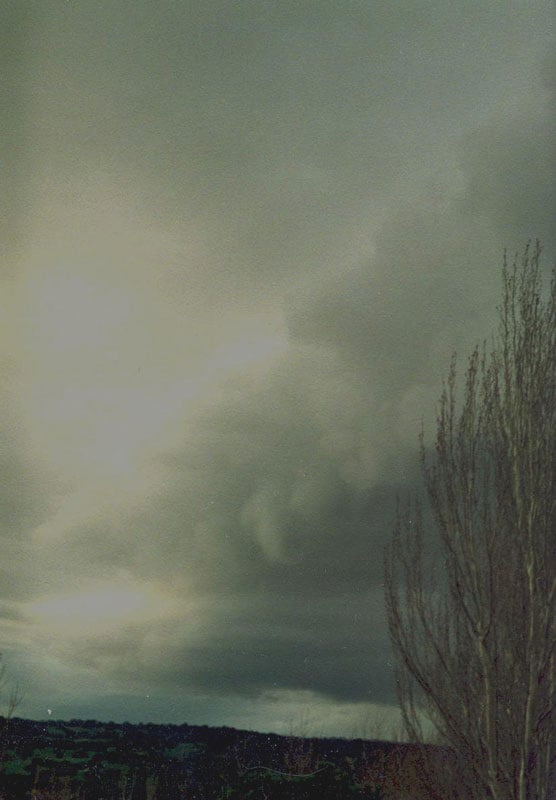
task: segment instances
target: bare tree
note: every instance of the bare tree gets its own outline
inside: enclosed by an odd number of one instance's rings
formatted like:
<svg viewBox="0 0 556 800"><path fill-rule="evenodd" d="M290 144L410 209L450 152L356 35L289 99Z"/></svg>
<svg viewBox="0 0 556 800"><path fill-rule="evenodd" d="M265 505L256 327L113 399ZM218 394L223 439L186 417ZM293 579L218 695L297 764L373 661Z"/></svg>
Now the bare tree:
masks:
<svg viewBox="0 0 556 800"><path fill-rule="evenodd" d="M21 701L21 696L17 688L11 688L9 694L4 713L0 713L0 768L4 762L6 747L6 743L9 723L17 707ZM0 653L0 697L6 687L7 681L5 665L2 660L2 653Z"/></svg>
<svg viewBox="0 0 556 800"><path fill-rule="evenodd" d="M499 329L492 348L477 348L470 357L462 399L457 398L455 357L439 405L435 450L428 452L421 432L421 454L427 504L411 503L399 510L394 534L386 553L386 600L392 644L397 658L399 699L407 732L416 742L426 742L427 729L434 731L436 741L449 747L454 759L453 768L430 776L429 787L431 797L473 800L547 800L554 769L553 713L555 696L556 582L556 270L553 274L549 294L543 294L539 243L509 264L504 257L502 305L499 309ZM435 771L429 759L429 773Z"/></svg>

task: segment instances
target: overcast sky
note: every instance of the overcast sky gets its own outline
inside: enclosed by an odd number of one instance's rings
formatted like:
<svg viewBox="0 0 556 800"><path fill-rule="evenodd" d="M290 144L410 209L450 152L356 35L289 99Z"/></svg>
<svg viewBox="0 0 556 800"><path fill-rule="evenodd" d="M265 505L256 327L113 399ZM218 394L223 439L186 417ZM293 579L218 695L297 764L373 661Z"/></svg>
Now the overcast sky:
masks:
<svg viewBox="0 0 556 800"><path fill-rule="evenodd" d="M396 719L394 677L383 603L382 552L392 527L396 497L418 487L417 438L422 419L431 438L437 397L454 348L464 356L494 328L504 246L513 252L532 237L543 240L547 269L555 255L554 8L545 0L6 0L1 5L3 41L0 372L0 645L9 673L24 693L20 716L215 724L287 732L303 717L315 733L358 735L376 720L388 726Z"/></svg>

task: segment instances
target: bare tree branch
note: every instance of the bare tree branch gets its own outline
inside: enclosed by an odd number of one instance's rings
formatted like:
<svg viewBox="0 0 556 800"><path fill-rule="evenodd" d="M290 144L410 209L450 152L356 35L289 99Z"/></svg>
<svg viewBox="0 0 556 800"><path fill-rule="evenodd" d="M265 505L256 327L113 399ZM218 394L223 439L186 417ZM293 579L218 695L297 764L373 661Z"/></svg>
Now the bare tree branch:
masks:
<svg viewBox="0 0 556 800"><path fill-rule="evenodd" d="M502 303L499 309L499 329L491 350L476 348L468 362L464 391L459 404L456 382L456 362L453 358L440 402L434 452L430 456L421 437L421 458L427 501L427 515L415 504L400 509L392 540L386 552L386 600L392 644L397 657L399 699L407 732L424 745L424 719L437 733L440 743L449 747L457 762L456 779L449 787L425 748L420 752L428 758L430 794L459 800L547 800L554 751L552 736L555 692L556 589L556 271L547 294L543 294L539 243L510 264L504 257ZM436 570L428 567L432 551Z"/></svg>

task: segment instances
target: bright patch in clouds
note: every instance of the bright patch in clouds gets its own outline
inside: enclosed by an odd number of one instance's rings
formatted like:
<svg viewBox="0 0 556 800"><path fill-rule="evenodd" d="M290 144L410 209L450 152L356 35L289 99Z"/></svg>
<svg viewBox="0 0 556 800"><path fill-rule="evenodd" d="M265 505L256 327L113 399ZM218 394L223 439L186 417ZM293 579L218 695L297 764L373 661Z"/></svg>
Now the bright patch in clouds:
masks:
<svg viewBox="0 0 556 800"><path fill-rule="evenodd" d="M32 617L40 624L70 633L89 633L97 626L103 629L110 627L133 622L145 622L164 615L171 609L172 604L169 598L153 588L145 588L121 587L106 585L80 592L49 596L31 605L30 610Z"/></svg>
<svg viewBox="0 0 556 800"><path fill-rule="evenodd" d="M78 274L74 265L29 263L25 281L14 297L13 325L19 330L18 355L23 366L18 407L25 416L28 433L40 459L71 483L77 473L90 484L115 480L123 484L133 483L143 461L158 452L174 445L186 417L229 376L247 369L266 368L288 348L281 312L254 310L237 318L232 312L220 314L216 322L212 314L171 303L148 283L149 266L138 263L137 272L132 277L113 264L90 261L81 262Z"/></svg>

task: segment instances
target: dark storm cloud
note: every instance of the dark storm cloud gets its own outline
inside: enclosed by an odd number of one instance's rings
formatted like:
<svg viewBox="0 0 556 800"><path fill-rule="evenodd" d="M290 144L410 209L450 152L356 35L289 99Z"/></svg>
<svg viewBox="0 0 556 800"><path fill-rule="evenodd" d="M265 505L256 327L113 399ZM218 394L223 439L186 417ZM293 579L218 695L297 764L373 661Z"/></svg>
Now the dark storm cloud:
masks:
<svg viewBox="0 0 556 800"><path fill-rule="evenodd" d="M357 702L379 699L383 702L394 702L394 687L389 664L389 649L380 593L343 594L330 592L327 596L303 598L269 591L239 595L229 594L221 601L214 601L209 611L201 611L200 620L181 619L178 625L130 627L99 639L74 643L63 659L79 667L91 667L114 680L121 686L156 687L184 696L192 692L255 698L266 692L275 690L312 691L341 702Z"/></svg>
<svg viewBox="0 0 556 800"><path fill-rule="evenodd" d="M54 511L45 537L34 537L34 567L26 544L46 513L42 498L56 495L37 465L34 482L24 446L16 437L5 453L3 531L11 559L0 582L14 598L78 592L86 580L114 583L127 579L167 590L176 604L166 615L112 626L78 625L29 633L32 616L22 618L21 643L34 684L55 693L56 675L74 676L75 698L63 708L82 708L84 695L108 709L103 692L130 693L142 704L149 687L157 687L161 709L175 696L192 705L196 696L224 711L227 700L261 700L271 692L312 692L333 702L394 702L394 684L382 599L383 547L391 532L396 496L419 487L416 440L421 421L432 436L436 400L454 348L463 356L492 330L500 288L501 256L539 235L554 256L554 131L546 55L551 37L546 3L512 3L508 14L495 3L325 2L61 3L44 1L34 14L29 93L34 132L25 142L40 221L60 249L46 250L40 269L59 259L79 263L81 239L106 240L113 199L126 203L138 232L164 244L145 266L144 237L132 241L135 227L125 228L126 248L109 259L104 252L89 271L114 270L126 296L127 272L149 292L155 284L184 318L183 336L217 342L222 316L273 312L285 319L284 348L265 365L222 378L176 426L174 445L148 455L161 484L119 507L113 500L58 524ZM114 346L116 373L136 372L150 347L153 362L165 364L176 345L147 313L136 351ZM109 374L99 396L117 396ZM121 218L115 213L113 239L119 245ZM1 619L21 611L8 605ZM138 404L144 386L134 383ZM73 225L77 239L64 239Z"/></svg>
<svg viewBox="0 0 556 800"><path fill-rule="evenodd" d="M177 692L198 691L254 697L269 690L312 690L338 701L393 701L393 684L382 600L382 549L391 529L396 491L416 477L407 471L384 484L379 473L374 481L366 480L366 419L353 416L354 404L368 401L354 375L355 391L342 368L310 350L303 358L286 360L258 389L227 385L219 409L198 417L182 451L165 460L173 477L158 500L145 505L119 528L99 523L67 538L62 546L69 574L73 563L77 577L83 552L88 551L87 568L101 569L105 578L125 568L144 579L162 582L180 596L182 609L171 621L132 626L113 635L92 635L70 645L61 658L71 664L92 666L124 684L131 679ZM60 553L53 549L43 555L43 567L53 566Z"/></svg>
<svg viewBox="0 0 556 800"><path fill-rule="evenodd" d="M7 402L9 392L5 392L0 408L0 543L2 555L0 562L0 599L19 599L33 593L33 588L30 584L33 572L31 535L36 526L45 520L51 511L52 492L57 488L55 482L38 467L28 449L25 433L22 429L14 407L13 397ZM13 376L13 369L5 363L2 370L4 388L8 387Z"/></svg>
<svg viewBox="0 0 556 800"><path fill-rule="evenodd" d="M184 650L185 661L192 664L191 672L184 670L187 681L206 690L256 695L272 688L296 690L311 690L338 701L393 700L393 685L386 662L389 650L384 631L384 618L381 612L381 599L361 592L356 596L331 591L319 597L289 597L287 592L244 598L244 607L228 618L226 614L215 625L215 636L208 641Z"/></svg>
<svg viewBox="0 0 556 800"><path fill-rule="evenodd" d="M35 144L42 152L41 180L77 203L94 202L95 172L109 175L151 225L160 221L187 236L192 227L203 236L203 264L169 262L160 277L176 292L221 304L221 295L268 295L280 290L302 270L306 279L349 254L358 256L405 176L431 167L431 153L448 160L451 144L469 115L484 116L489 91L508 91L509 75L519 85L514 62L520 20L536 33L539 49L547 35L535 17L518 6L502 20L494 8L399 5L347 3L340 11L336 4L244 3L160 3L155 14L151 2L107 4L83 3L43 3L37 22L36 58L46 63L35 85ZM521 67L526 71L535 55L522 56Z"/></svg>
<svg viewBox="0 0 556 800"><path fill-rule="evenodd" d="M452 349L464 353L488 331L499 294L502 253L507 247L510 258L531 238L540 238L545 248L547 269L554 255L554 217L556 209L556 183L555 176L556 127L551 112L553 104L550 94L537 85L532 92L534 99L522 98L506 112L493 115L481 127L462 138L458 152L463 189L447 195L431 183L424 183L418 202L403 203L397 213L393 213L376 236L376 257L325 285L308 300L304 298L290 310L290 330L295 338L339 349L347 360L357 362L359 368L370 373L374 381L398 392L413 384L430 384L444 367Z"/></svg>
<svg viewBox="0 0 556 800"><path fill-rule="evenodd" d="M31 9L28 3L7 1L0 7L0 67L2 78L0 93L0 143L2 191L0 198L0 253L2 260L1 278L5 278L12 268L10 258L22 244L29 201L26 182L29 176L29 166L25 159L27 139L29 132L28 97L29 65L27 61L30 45L31 19Z"/></svg>
<svg viewBox="0 0 556 800"><path fill-rule="evenodd" d="M297 301L289 316L291 349L265 378L264 386L239 379L223 386L219 403L199 417L181 452L166 460L174 474L173 489L135 518L130 528L138 542L133 568L143 575L163 575L177 587L189 587L194 596L219 598L205 613L205 633L188 636L187 625L162 665L144 667L169 685L196 687L205 691L255 694L273 688L314 690L334 699L392 701L393 682L383 613L376 606L382 581L382 549L391 529L396 494L418 486L416 439L421 417L429 422L453 348L465 357L471 346L494 330L505 230L499 206L480 206L477 186L487 195L499 180L515 188L534 181L540 196L554 209L547 144L546 105L527 110L528 136L516 136L514 126L488 123L475 135L484 144L470 164L464 159L463 190L442 202L427 196L418 204L407 203L380 229L375 258ZM525 233L527 216L520 216L518 188L511 203ZM499 170L487 172L490 147L499 155ZM367 602L372 591L376 624ZM523 149L536 155L529 163Z"/></svg>
<svg viewBox="0 0 556 800"><path fill-rule="evenodd" d="M500 173L485 171L491 146L498 153L505 184L520 186L534 179L540 194L554 206L542 106L529 112L530 131L542 131L539 147L528 139L521 144L538 155L525 174L513 126L486 126L477 133L485 149L464 169L464 191L443 202L425 196L419 204L408 202L378 232L375 258L295 301L289 316L290 350L261 378L244 376L221 383L220 396L185 429L183 445L162 459L169 476L160 498L148 501L118 527L112 520L82 529L64 543L65 563L78 565L85 550L106 576L125 568L144 579L163 581L183 598L184 613L176 622L138 625L116 635L94 636L63 654L70 663L93 665L115 679L164 686L170 691L256 696L270 690L312 690L335 700L393 702L393 676L381 596L383 547L391 531L396 495L418 487L416 440L421 418L430 422L452 349L463 353L492 330L499 291L504 228L498 208L478 207L477 186L487 187Z"/></svg>
<svg viewBox="0 0 556 800"><path fill-rule="evenodd" d="M390 487L403 485L411 476L407 473L389 479L387 487L376 465L381 463L382 453L373 453L373 442L363 407L369 403L368 388L337 363L310 350L301 357L287 356L258 389L225 383L219 407L197 417L181 453L165 459L173 477L158 500L145 508L128 524L135 541L134 569L145 570L145 577L158 567L165 579L213 591L236 591L247 586L260 591L279 589L303 596L318 595L330 589L355 592L363 590L369 581L381 579L381 550L390 522ZM376 554L369 553L369 528L374 523Z"/></svg>
<svg viewBox="0 0 556 800"><path fill-rule="evenodd" d="M556 91L546 81L545 87L541 83L533 89L530 96L493 115L482 127L464 138L463 165L468 177L468 186L465 198L465 209L471 214L475 224L490 223L507 248L512 252L520 247L521 243L532 237L540 238L550 259L556 250L555 212L556 200L556 123L553 112L556 98ZM547 60L545 69L556 71L553 64Z"/></svg>

